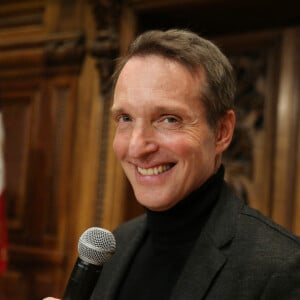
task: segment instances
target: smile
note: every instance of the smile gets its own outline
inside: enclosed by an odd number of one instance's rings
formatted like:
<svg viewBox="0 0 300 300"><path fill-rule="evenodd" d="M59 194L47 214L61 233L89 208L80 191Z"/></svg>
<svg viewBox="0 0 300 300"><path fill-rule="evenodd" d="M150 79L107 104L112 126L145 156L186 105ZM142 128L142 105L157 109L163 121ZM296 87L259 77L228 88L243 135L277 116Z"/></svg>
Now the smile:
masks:
<svg viewBox="0 0 300 300"><path fill-rule="evenodd" d="M167 165L162 165L152 168L145 168L137 167L138 172L142 175L148 175L146 176L157 175L163 173L170 169L175 165L173 164L165 164Z"/></svg>

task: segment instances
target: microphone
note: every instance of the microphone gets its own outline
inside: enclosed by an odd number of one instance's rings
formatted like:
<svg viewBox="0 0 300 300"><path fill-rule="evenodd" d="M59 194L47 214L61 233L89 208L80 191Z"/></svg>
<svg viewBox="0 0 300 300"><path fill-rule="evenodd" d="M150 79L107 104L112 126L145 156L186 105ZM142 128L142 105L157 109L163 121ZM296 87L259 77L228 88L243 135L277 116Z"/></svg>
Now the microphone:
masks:
<svg viewBox="0 0 300 300"><path fill-rule="evenodd" d="M108 230L96 227L91 227L84 232L81 236L78 243L78 250L79 256L74 266L63 297L62 300L87 300L91 295L102 269L103 264L110 260L115 251L116 246L116 242L113 234Z"/></svg>

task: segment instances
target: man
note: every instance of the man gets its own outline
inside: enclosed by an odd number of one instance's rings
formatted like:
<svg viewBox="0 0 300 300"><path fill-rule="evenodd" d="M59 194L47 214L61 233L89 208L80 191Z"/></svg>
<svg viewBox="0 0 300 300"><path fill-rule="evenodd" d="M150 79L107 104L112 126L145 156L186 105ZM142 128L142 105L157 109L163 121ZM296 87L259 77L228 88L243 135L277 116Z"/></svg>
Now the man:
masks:
<svg viewBox="0 0 300 300"><path fill-rule="evenodd" d="M227 186L224 180L224 168L221 163L222 155L231 142L235 124L233 105L235 86L232 67L226 58L215 45L191 32L182 30L149 31L138 37L133 43L117 69L112 115L116 123L116 130L113 147L133 188L137 201L145 207L146 214L120 226L115 232L117 250L111 261L105 265L92 296L91 300L136 299L172 299L181 300L198 299L221 300L246 299L300 299L300 243L298 239L240 201Z"/></svg>

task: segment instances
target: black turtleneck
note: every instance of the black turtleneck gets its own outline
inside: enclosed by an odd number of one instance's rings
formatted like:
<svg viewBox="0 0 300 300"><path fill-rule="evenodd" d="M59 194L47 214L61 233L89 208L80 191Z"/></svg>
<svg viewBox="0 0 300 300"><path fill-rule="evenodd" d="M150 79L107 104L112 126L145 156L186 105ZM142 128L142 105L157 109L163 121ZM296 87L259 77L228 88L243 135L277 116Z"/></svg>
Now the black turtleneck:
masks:
<svg viewBox="0 0 300 300"><path fill-rule="evenodd" d="M224 169L222 165L217 173L207 180L202 186L169 210L161 212L157 212L146 210L147 218L147 233L144 241L135 256L126 275L118 297L119 300L134 300L139 299L148 300L165 300L170 299L171 292L192 249L197 238L200 234L213 206L218 198L221 187L223 183Z"/></svg>

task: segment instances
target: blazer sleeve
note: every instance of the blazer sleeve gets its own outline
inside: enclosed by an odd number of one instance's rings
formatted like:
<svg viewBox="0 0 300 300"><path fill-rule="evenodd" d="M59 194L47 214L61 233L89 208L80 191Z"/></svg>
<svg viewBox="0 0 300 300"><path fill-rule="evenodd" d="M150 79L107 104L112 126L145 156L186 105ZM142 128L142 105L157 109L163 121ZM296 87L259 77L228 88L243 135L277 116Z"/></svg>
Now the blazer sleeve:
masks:
<svg viewBox="0 0 300 300"><path fill-rule="evenodd" d="M284 267L284 269L279 272L273 274L268 281L263 292L262 300L300 300L300 255L298 258Z"/></svg>

